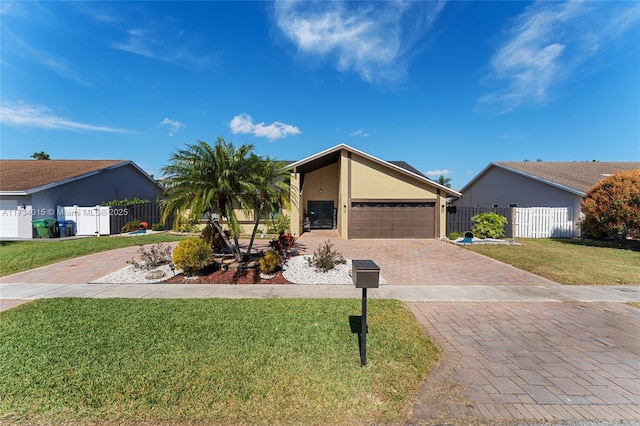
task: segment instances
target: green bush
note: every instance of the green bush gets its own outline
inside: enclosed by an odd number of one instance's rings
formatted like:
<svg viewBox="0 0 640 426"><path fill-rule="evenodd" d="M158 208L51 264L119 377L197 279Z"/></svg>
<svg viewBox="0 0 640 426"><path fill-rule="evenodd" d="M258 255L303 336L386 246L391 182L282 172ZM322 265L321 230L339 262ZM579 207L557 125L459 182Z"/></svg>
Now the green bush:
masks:
<svg viewBox="0 0 640 426"><path fill-rule="evenodd" d="M278 214L276 217L268 222L267 231L269 233L274 233L274 234L282 232L285 233L290 232L291 224L291 220L290 216L283 214Z"/></svg>
<svg viewBox="0 0 640 426"><path fill-rule="evenodd" d="M139 229L140 227L141 220L135 219L126 223L121 229L121 233L126 233L135 231Z"/></svg>
<svg viewBox="0 0 640 426"><path fill-rule="evenodd" d="M173 250L172 259L176 267L184 271L185 275L190 275L208 266L211 262L211 249L205 241L196 237L191 237L179 242L175 249Z"/></svg>
<svg viewBox="0 0 640 426"><path fill-rule="evenodd" d="M151 225L151 230L156 231L163 231L164 229L164 225L160 223L155 223Z"/></svg>
<svg viewBox="0 0 640 426"><path fill-rule="evenodd" d="M197 227L197 220L192 219L179 215L178 216L174 224L174 230L187 233L197 232L198 228Z"/></svg>
<svg viewBox="0 0 640 426"><path fill-rule="evenodd" d="M264 256L259 259L260 269L261 272L267 274L272 273L281 262L282 258L278 252L273 250L268 250L264 255Z"/></svg>
<svg viewBox="0 0 640 426"><path fill-rule="evenodd" d="M453 241L458 239L460 236L461 235L457 232L451 232L449 235L449 239Z"/></svg>
<svg viewBox="0 0 640 426"><path fill-rule="evenodd" d="M316 271L321 272L326 272L332 269L339 264L345 264L346 260L343 258L342 254L333 249L333 245L328 240L319 245L312 257L307 259L308 265L315 268Z"/></svg>
<svg viewBox="0 0 640 426"><path fill-rule="evenodd" d="M472 216L471 221L475 223L472 231L474 235L479 238L501 238L505 236L504 227L508 222L507 218L494 212L487 212Z"/></svg>

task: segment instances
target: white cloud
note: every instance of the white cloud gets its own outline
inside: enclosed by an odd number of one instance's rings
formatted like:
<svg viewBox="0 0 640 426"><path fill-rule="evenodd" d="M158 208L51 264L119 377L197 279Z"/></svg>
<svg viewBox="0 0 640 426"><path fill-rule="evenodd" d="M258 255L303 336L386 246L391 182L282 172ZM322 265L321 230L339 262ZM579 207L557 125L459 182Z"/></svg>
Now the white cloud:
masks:
<svg viewBox="0 0 640 426"><path fill-rule="evenodd" d="M277 25L287 38L294 43L301 52L321 57L334 57L338 71L352 71L357 73L367 82L389 81L401 79L406 74L406 63L405 56L421 35L427 31L444 6L444 1L423 2L403 1L366 3L343 1L336 2L320 1L277 1L275 5Z"/></svg>
<svg viewBox="0 0 640 426"><path fill-rule="evenodd" d="M186 127L186 125L176 120L172 120L168 118L164 118L158 125L159 126L168 126L169 128L169 136L174 136L174 135L180 128L185 127Z"/></svg>
<svg viewBox="0 0 640 426"><path fill-rule="evenodd" d="M451 172L450 170L444 169L442 170L431 170L424 172L425 175L430 176L445 176L450 174Z"/></svg>
<svg viewBox="0 0 640 426"><path fill-rule="evenodd" d="M4 103L0 108L0 122L5 125L13 127L35 127L45 129L72 130L90 131L114 133L135 133L131 131L105 126L98 126L90 124L78 122L59 117L51 114L48 108L41 106L34 106L23 103L11 104Z"/></svg>
<svg viewBox="0 0 640 426"><path fill-rule="evenodd" d="M348 135L352 137L359 136L365 138L371 135L369 134L371 133L366 132L362 129L359 129L354 132L353 132Z"/></svg>
<svg viewBox="0 0 640 426"><path fill-rule="evenodd" d="M513 21L513 25L507 32L508 36L491 59L491 73L487 81L503 83L504 87L496 90L480 98L478 104L495 108L501 113L507 112L527 103L544 103L552 96L551 92L554 87L566 81L589 65L589 61L603 46L631 28L638 23L640 16L640 6L635 2L584 2L580 1L556 2L542 1L529 7Z"/></svg>
<svg viewBox="0 0 640 426"><path fill-rule="evenodd" d="M250 115L244 113L234 117L229 124L231 129L234 134L240 133L249 134L259 137L265 137L270 140L274 140L283 138L289 135L296 135L302 133L297 127L279 122L275 122L268 125L262 122L254 124Z"/></svg>

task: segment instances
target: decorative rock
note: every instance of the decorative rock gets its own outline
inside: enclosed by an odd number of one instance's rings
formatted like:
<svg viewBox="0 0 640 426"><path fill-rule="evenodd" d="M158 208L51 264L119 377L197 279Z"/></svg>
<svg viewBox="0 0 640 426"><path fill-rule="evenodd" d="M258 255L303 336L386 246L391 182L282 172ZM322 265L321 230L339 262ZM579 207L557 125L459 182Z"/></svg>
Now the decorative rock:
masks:
<svg viewBox="0 0 640 426"><path fill-rule="evenodd" d="M166 274L164 271L160 270L154 270L152 271L151 271L145 275L145 279L150 280L156 280L161 278L165 276Z"/></svg>
<svg viewBox="0 0 640 426"><path fill-rule="evenodd" d="M255 268L259 266L259 263L257 261L253 260L249 262L246 265L247 268Z"/></svg>

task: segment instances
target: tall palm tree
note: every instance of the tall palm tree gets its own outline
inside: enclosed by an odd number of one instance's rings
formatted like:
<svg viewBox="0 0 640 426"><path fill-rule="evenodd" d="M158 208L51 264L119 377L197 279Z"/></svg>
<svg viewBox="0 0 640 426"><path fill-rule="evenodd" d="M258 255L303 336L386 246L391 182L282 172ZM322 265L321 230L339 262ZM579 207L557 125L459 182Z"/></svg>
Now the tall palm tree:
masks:
<svg viewBox="0 0 640 426"><path fill-rule="evenodd" d="M253 184L255 188L253 203L254 225L247 252L251 251L258 228L261 216L263 217L287 204L290 196L290 188L289 181L290 175L284 163L267 157L263 159L254 156L255 163L254 168Z"/></svg>
<svg viewBox="0 0 640 426"><path fill-rule="evenodd" d="M254 162L250 156L253 145L242 145L236 150L232 143L227 143L219 136L214 147L201 140L171 154L170 164L160 169L165 177L165 189L160 197L164 219L173 211L189 212L190 219L197 220L206 214L213 226L231 249L237 259L241 259L238 241L239 225L234 209L251 210L253 197L255 190L252 179ZM226 219L235 244L230 243L222 230L218 221L219 216Z"/></svg>

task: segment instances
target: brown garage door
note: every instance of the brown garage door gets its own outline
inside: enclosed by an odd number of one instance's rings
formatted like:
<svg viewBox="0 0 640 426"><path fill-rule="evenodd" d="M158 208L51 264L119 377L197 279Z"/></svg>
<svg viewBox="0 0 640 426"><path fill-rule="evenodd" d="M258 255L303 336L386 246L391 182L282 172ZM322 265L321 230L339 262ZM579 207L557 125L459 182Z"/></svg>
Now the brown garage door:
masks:
<svg viewBox="0 0 640 426"><path fill-rule="evenodd" d="M351 210L351 221L350 238L435 238L435 203L421 202L353 202Z"/></svg>

